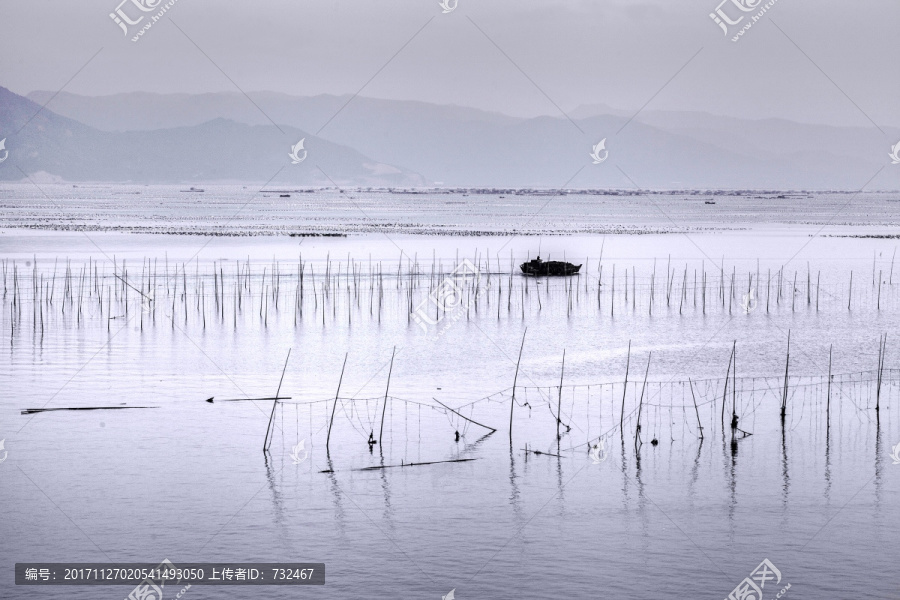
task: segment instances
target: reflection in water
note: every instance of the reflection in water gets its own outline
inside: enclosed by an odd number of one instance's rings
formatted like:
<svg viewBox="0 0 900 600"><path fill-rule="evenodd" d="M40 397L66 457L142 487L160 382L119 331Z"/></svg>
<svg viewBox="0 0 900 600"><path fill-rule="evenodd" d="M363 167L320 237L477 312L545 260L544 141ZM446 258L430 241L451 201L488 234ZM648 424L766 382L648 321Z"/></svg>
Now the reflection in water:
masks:
<svg viewBox="0 0 900 600"><path fill-rule="evenodd" d="M786 512L788 500L790 480L789 476L788 461L788 457L786 443L786 429L784 425L784 419L782 419L782 427L781 431L782 443L781 447L782 451L782 474L783 478L782 491L782 500L783 508Z"/></svg>
<svg viewBox="0 0 900 600"><path fill-rule="evenodd" d="M475 442L467 443L459 453L460 456L469 453L475 452L489 437L495 433L495 431L491 431L478 438Z"/></svg>
<svg viewBox="0 0 900 600"><path fill-rule="evenodd" d="M875 448L875 509L879 510L881 505L882 487L883 483L882 478L883 461L882 452L882 440L881 431L880 412L876 411L876 425Z"/></svg>
<svg viewBox="0 0 900 600"><path fill-rule="evenodd" d="M622 488L623 494L622 498L623 508L628 511L629 505L629 487L630 479L627 472L627 458L625 449L624 430L621 436L621 457L620 466L623 477L622 480Z"/></svg>
<svg viewBox="0 0 900 600"><path fill-rule="evenodd" d="M650 524L649 522L650 516L647 511L647 503L648 499L645 495L644 490L644 483L642 479L641 458L639 450L635 455L635 478L638 491L638 512L640 520L641 532L641 555L645 557L649 556L650 544Z"/></svg>
<svg viewBox="0 0 900 600"><path fill-rule="evenodd" d="M565 499L563 491L564 489L563 481L562 464L562 458L558 456L556 463L557 478L558 494L558 498L560 501L560 505L564 511L565 508Z"/></svg>
<svg viewBox="0 0 900 600"><path fill-rule="evenodd" d="M738 451L737 442L734 438L734 433L732 433L732 438L730 444L730 465L728 469L729 487L730 498L727 512L730 531L730 539L734 542L735 528L735 515L737 503L736 484L736 478ZM723 446L724 444L724 432L723 434Z"/></svg>
<svg viewBox="0 0 900 600"><path fill-rule="evenodd" d="M329 455L327 462L328 469L326 474L329 480L333 498L333 503L335 511L335 520L342 535L346 534L345 525L345 516L341 498L342 493L340 487L337 482L332 461Z"/></svg>
<svg viewBox="0 0 900 600"><path fill-rule="evenodd" d="M286 549L293 549L291 540L287 535L286 521L284 515L284 503L275 481L276 474L270 461L270 455L267 450L264 454L264 459L267 483L272 496L272 500L274 520L280 537ZM284 468L283 463L278 472L279 474Z"/></svg>
<svg viewBox="0 0 900 600"><path fill-rule="evenodd" d="M830 495L832 482L831 467L831 438L830 419L826 429L825 446L825 477L826 483L824 493L826 500L829 504L831 499Z"/></svg>
<svg viewBox="0 0 900 600"><path fill-rule="evenodd" d="M518 521L522 522L522 515L520 501L520 491L516 481L518 477L515 468L515 455L512 447L510 447L510 452L509 456L510 460L509 477L511 490L509 500L515 516ZM527 461L527 454L525 460Z"/></svg>
<svg viewBox="0 0 900 600"><path fill-rule="evenodd" d="M695 489L699 473L699 466L704 438L700 438L695 459L692 467L689 488L689 493L692 500L696 500L696 493Z"/></svg>
<svg viewBox="0 0 900 600"><path fill-rule="evenodd" d="M391 501L390 488L387 477L386 469L382 468L379 472L384 499L384 517L390 528L391 524L391 518L393 514L392 510ZM384 467L385 465L381 444L379 444L380 466Z"/></svg>

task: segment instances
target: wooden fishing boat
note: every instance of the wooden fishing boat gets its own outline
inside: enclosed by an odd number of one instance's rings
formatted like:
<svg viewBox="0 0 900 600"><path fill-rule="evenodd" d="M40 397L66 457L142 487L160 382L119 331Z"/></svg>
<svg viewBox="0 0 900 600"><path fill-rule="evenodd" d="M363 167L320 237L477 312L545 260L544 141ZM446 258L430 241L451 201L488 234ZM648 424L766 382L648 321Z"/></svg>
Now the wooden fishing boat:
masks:
<svg viewBox="0 0 900 600"><path fill-rule="evenodd" d="M541 276L570 276L578 273L582 265L575 265L571 263L560 261L542 261L539 256L535 259L521 264L520 267L524 275Z"/></svg>

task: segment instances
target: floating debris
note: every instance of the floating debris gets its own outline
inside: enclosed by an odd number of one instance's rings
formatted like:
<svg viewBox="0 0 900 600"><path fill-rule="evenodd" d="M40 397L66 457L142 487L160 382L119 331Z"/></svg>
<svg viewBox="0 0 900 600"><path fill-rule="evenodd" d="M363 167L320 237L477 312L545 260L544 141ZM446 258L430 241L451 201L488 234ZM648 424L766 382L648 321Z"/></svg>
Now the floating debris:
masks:
<svg viewBox="0 0 900 600"><path fill-rule="evenodd" d="M292 399L292 397L283 397L278 396L274 397L249 398L237 399L221 399L217 402L244 402L265 401L269 401L276 400L274 401L287 400ZM214 397L211 397L205 400L210 403L215 403Z"/></svg>
<svg viewBox="0 0 900 600"><path fill-rule="evenodd" d="M160 408L157 406L101 406L99 407L73 407L51 408L30 408L21 410L21 414L25 415L30 414L35 414L44 412L61 411L76 411L99 410L133 409L147 409Z"/></svg>
<svg viewBox="0 0 900 600"><path fill-rule="evenodd" d="M416 466L421 466L438 464L453 463L468 462L478 460L475 458L465 458L461 459L456 459L440 461L435 461L415 463L402 463L399 465L380 465L355 469L351 469L354 471L366 471L379 470L393 468L400 468ZM320 471L320 473L335 473L333 469Z"/></svg>
<svg viewBox="0 0 900 600"><path fill-rule="evenodd" d="M537 450L531 450L527 448L524 448L523 451L537 455L552 456L561 458L561 455L549 453L550 452L544 452Z"/></svg>

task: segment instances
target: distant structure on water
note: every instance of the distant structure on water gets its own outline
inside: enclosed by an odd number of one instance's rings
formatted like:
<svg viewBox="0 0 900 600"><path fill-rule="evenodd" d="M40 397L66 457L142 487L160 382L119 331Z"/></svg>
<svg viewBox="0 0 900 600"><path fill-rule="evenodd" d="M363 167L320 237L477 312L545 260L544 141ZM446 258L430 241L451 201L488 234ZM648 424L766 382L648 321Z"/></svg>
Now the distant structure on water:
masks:
<svg viewBox="0 0 900 600"><path fill-rule="evenodd" d="M525 275L540 276L570 276L578 273L582 265L574 265L571 263L559 261L543 261L542 261L539 255L536 259L520 264L520 268Z"/></svg>

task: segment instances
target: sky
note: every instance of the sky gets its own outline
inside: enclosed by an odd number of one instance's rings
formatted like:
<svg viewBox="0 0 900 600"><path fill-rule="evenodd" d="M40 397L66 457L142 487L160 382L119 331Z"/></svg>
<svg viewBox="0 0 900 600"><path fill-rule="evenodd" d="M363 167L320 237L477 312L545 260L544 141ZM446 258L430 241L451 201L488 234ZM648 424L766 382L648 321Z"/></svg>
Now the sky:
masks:
<svg viewBox="0 0 900 600"><path fill-rule="evenodd" d="M900 126L900 87L896 59L900 3L890 0L848 2L779 0L735 43L709 17L721 0L480 0L459 0L454 10L444 14L438 0L321 1L301 0L258 0L254 2L179 0L135 43L109 17L121 0L0 0L0 84L19 94L43 90L102 95L133 91L191 93L270 90L296 95L349 94L470 106L516 116L563 115L585 104L625 110L689 110L749 118L778 118L845 126ZM764 0L727 0L722 9L734 18L741 13L731 2L755 4ZM121 9L134 17L143 14L128 0ZM132 0L153 4L161 0Z"/></svg>

